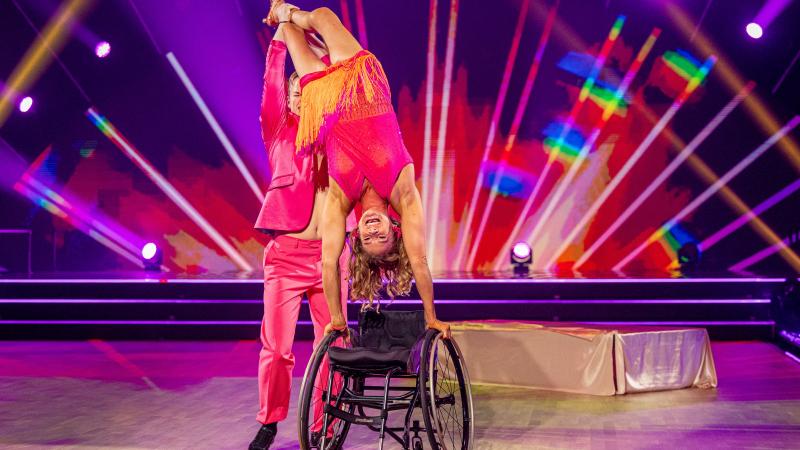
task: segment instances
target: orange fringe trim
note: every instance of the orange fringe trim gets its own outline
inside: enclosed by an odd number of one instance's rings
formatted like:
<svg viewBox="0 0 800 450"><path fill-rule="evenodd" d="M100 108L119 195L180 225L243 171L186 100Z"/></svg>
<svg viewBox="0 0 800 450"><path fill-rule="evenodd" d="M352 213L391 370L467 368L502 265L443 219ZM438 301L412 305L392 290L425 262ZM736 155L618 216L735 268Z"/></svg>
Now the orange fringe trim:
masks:
<svg viewBox="0 0 800 450"><path fill-rule="evenodd" d="M302 88L300 121L296 141L296 150L300 151L313 145L319 138L326 119L334 113L343 113L349 116L357 116L361 109L370 108L377 104L391 104L390 92L384 71L380 63L373 54L367 52L327 67L323 76L311 81Z"/></svg>

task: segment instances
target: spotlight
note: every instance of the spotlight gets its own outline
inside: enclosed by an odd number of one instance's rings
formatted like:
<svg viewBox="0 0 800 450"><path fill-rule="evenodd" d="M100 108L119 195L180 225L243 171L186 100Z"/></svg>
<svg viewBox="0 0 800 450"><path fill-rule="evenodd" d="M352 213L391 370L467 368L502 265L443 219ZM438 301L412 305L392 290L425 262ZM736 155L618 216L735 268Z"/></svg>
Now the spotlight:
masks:
<svg viewBox="0 0 800 450"><path fill-rule="evenodd" d="M749 36L754 39L760 39L763 35L763 31L762 26L754 22L750 22L746 27L746 31Z"/></svg>
<svg viewBox="0 0 800 450"><path fill-rule="evenodd" d="M98 58L103 58L107 57L110 53L111 49L110 43L106 41L101 41L96 45L95 49L95 53Z"/></svg>
<svg viewBox="0 0 800 450"><path fill-rule="evenodd" d="M530 246L524 242L518 242L513 246L510 257L510 260L513 267L514 276L526 276L529 272L529 267L532 262L532 251Z"/></svg>
<svg viewBox="0 0 800 450"><path fill-rule="evenodd" d="M19 110L23 113L27 113L31 108L33 104L33 100L31 96L27 96L20 101L19 106Z"/></svg>
<svg viewBox="0 0 800 450"><path fill-rule="evenodd" d="M691 270L697 267L701 258L701 252L696 242L689 242L681 246L678 252L678 261L682 270Z"/></svg>
<svg viewBox="0 0 800 450"><path fill-rule="evenodd" d="M142 260L145 270L150 271L160 271L163 258L163 254L159 248L157 247L155 243L149 242L143 246L141 253Z"/></svg>

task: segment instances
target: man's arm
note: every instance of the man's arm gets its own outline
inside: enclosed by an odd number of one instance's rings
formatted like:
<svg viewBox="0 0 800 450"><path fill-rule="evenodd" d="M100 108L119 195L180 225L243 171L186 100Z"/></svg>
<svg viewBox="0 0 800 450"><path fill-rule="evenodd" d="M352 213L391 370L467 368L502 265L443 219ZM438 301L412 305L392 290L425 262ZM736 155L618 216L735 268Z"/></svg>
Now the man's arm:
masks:
<svg viewBox="0 0 800 450"><path fill-rule="evenodd" d="M284 25L280 25L270 43L267 54L260 117L262 138L267 148L269 148L281 123L285 120L287 112L287 95L285 69L287 50L283 37L284 33Z"/></svg>

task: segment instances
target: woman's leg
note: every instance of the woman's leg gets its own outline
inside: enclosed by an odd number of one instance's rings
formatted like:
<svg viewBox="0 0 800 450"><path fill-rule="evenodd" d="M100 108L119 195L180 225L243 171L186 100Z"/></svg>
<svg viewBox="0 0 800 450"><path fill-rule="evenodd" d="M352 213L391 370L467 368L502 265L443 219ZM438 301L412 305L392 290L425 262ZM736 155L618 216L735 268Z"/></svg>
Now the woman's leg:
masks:
<svg viewBox="0 0 800 450"><path fill-rule="evenodd" d="M341 22L337 15L330 9L326 7L322 7L310 12L299 10L294 12L291 17L293 23L305 30L312 30L321 35L327 46L329 51L332 63L335 63L351 57L363 49L360 44Z"/></svg>
<svg viewBox="0 0 800 450"><path fill-rule="evenodd" d="M297 26L291 23L279 24L278 32L282 33L282 37L286 45L296 71L300 77L313 72L324 70L326 66L314 52L309 45L306 39L304 31Z"/></svg>

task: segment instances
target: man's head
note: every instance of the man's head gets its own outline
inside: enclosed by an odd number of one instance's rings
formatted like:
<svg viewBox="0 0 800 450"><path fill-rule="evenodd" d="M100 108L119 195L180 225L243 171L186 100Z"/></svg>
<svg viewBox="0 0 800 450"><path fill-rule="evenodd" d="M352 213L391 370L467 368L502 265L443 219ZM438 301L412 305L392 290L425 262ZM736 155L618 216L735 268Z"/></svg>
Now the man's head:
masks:
<svg viewBox="0 0 800 450"><path fill-rule="evenodd" d="M300 113L300 97L301 99L299 77L297 72L293 72L290 76L287 82L287 98L288 106L291 112L297 115L301 114Z"/></svg>

